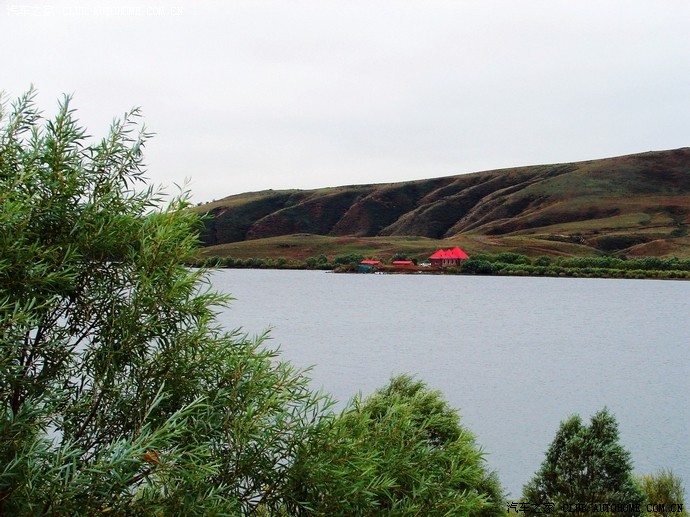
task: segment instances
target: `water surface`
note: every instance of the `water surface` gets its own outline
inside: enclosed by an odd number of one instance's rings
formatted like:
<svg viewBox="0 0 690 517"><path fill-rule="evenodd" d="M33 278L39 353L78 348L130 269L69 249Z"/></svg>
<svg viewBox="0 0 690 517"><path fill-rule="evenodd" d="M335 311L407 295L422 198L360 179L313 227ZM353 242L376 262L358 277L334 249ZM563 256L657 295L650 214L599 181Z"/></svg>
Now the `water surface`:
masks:
<svg viewBox="0 0 690 517"><path fill-rule="evenodd" d="M408 371L441 390L486 451L489 465L498 472L503 485L515 498L540 465L561 421L576 412L585 420L606 405L617 418L623 445L631 452L637 473L650 473L667 466L683 478L686 490L690 490L690 361L690 282L672 281L411 275L353 275L312 271L224 270L214 273L213 286L237 298L220 319L227 328L239 328L256 335L271 327L271 346L280 346L284 357L300 367L314 366L311 375L315 387L322 387L344 403L360 390L364 395L385 384L391 376Z"/></svg>

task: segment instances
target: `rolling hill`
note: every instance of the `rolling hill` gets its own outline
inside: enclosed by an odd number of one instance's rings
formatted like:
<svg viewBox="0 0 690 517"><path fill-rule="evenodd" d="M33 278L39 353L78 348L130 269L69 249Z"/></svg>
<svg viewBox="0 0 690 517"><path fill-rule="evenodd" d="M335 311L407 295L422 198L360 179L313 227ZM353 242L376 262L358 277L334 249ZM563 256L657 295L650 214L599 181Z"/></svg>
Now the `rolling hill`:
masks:
<svg viewBox="0 0 690 517"><path fill-rule="evenodd" d="M439 245L460 244L473 252L516 251L528 254L583 255L606 253L633 256L690 256L690 147L572 163L519 167L397 183L344 186L311 190L272 190L235 195L194 208L208 215L201 238L208 254L245 256L251 248L255 255L281 255L289 248L296 255L309 255L316 241L336 253L338 246L360 242L379 250L392 243L391 251L413 241L427 250Z"/></svg>

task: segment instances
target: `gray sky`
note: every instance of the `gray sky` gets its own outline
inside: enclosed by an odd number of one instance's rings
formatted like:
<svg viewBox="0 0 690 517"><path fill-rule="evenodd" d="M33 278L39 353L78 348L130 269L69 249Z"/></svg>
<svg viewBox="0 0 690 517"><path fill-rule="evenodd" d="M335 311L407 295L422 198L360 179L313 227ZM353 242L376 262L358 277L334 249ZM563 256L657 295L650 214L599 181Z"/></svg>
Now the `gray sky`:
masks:
<svg viewBox="0 0 690 517"><path fill-rule="evenodd" d="M147 147L148 176L153 183L170 186L190 178L194 201L206 201L246 191L402 181L515 166L589 159L690 146L690 0L390 0L343 0L107 2L4 0L0 1L0 86L12 100L34 83L46 114L53 114L60 94L73 92L80 119L93 135L103 137L111 120L134 106L142 106L147 126L157 134Z"/></svg>

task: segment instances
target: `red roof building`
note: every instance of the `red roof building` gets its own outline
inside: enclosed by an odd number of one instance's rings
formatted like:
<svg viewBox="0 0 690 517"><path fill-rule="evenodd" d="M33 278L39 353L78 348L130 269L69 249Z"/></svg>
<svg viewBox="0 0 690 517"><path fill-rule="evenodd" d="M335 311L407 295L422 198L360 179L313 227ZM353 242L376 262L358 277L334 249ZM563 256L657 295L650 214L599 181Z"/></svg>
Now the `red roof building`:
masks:
<svg viewBox="0 0 690 517"><path fill-rule="evenodd" d="M433 254L429 258L432 267L439 267L458 266L462 260L469 258L469 257L459 246L454 248L445 250L440 249Z"/></svg>
<svg viewBox="0 0 690 517"><path fill-rule="evenodd" d="M357 268L359 273L367 273L374 272L381 264L380 260L375 260L365 259L360 262Z"/></svg>

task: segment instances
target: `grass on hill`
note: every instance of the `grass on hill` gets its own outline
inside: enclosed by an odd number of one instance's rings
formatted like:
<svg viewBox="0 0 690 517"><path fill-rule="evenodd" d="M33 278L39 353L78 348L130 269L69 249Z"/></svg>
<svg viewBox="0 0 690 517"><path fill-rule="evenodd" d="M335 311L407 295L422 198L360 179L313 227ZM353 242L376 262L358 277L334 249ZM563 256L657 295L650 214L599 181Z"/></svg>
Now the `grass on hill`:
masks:
<svg viewBox="0 0 690 517"><path fill-rule="evenodd" d="M216 245L202 248L202 257L230 257L242 259L255 258L265 259L282 257L288 260L301 260L322 255L332 258L342 254L359 254L369 258L387 260L395 254L403 254L412 259L424 260L438 249L459 246L471 256L475 254L508 252L525 253L530 256L585 256L596 254L592 248L575 242L549 240L532 236L508 236L502 237L475 235L463 235L453 239L438 240L421 237L337 237L306 234L297 234Z"/></svg>

